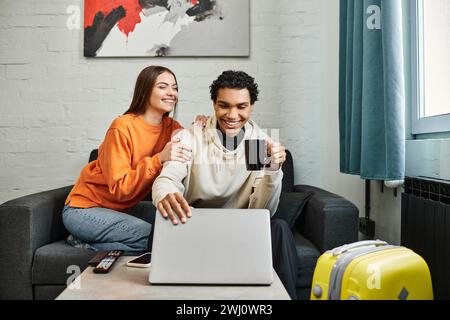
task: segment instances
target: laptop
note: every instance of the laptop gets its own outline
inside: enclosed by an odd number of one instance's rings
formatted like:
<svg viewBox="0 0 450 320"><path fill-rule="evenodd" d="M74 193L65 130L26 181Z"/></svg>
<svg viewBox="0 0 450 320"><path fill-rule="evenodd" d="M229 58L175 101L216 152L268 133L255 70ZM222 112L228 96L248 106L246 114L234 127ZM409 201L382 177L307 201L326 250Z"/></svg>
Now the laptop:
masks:
<svg viewBox="0 0 450 320"><path fill-rule="evenodd" d="M152 250L152 259L149 277L150 284L189 284L248 285L270 285L273 281L272 256L270 222L270 214L268 210L262 209L191 209L192 217L184 224L173 225L170 220L166 220L157 211L155 222Z"/></svg>

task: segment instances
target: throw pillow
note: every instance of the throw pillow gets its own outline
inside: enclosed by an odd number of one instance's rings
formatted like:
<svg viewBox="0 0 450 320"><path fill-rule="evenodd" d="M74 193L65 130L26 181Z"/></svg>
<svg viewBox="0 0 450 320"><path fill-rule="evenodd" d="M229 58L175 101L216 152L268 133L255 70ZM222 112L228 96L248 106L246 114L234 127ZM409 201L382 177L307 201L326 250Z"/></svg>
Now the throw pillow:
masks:
<svg viewBox="0 0 450 320"><path fill-rule="evenodd" d="M291 229L294 227L296 221L300 215L304 207L312 195L312 192L282 192L280 196L280 201L277 210L272 219L280 218L286 221Z"/></svg>

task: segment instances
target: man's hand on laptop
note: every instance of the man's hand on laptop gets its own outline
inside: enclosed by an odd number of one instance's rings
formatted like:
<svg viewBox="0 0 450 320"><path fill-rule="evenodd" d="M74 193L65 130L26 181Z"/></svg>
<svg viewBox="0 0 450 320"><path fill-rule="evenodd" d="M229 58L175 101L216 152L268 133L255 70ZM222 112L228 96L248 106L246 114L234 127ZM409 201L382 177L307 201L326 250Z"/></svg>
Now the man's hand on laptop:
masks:
<svg viewBox="0 0 450 320"><path fill-rule="evenodd" d="M187 222L186 215L189 219L192 215L189 205L185 198L179 193L169 193L157 204L157 208L161 214L165 219L170 219L174 225L178 225L178 219L183 224Z"/></svg>

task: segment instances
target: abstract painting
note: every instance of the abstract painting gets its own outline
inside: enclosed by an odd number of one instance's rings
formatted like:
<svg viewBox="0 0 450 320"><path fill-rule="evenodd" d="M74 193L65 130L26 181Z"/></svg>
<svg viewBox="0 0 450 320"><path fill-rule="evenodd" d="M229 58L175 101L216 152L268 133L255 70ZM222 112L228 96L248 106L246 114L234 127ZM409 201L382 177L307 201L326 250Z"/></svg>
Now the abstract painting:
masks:
<svg viewBox="0 0 450 320"><path fill-rule="evenodd" d="M85 0L84 15L84 57L135 57L158 56L249 56L250 45L249 0Z"/></svg>

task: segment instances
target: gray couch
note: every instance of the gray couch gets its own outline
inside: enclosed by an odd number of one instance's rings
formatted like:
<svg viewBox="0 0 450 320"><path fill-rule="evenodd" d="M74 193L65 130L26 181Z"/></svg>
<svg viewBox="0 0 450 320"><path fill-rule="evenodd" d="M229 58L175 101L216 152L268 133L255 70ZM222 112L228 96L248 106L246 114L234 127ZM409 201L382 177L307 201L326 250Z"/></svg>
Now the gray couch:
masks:
<svg viewBox="0 0 450 320"><path fill-rule="evenodd" d="M74 264L84 271L88 262L95 254L91 251L72 247L66 244L65 239L68 234L62 223L61 212L66 198L72 186L61 188L29 195L6 202L0 206L0 299L54 299L66 286L67 278L73 274L67 273L68 267ZM310 193L306 203L302 206L302 210L292 229L296 243L300 266L297 284L297 294L299 299L308 299L314 270L318 256L329 249L358 240L358 209L349 201L339 196L318 188L302 185L293 185L293 162L289 152L288 158L284 166L283 192L303 194ZM131 213L152 223L155 207L148 201L142 201ZM96 159L95 150L89 160Z"/></svg>

